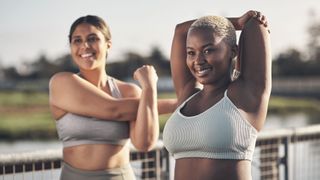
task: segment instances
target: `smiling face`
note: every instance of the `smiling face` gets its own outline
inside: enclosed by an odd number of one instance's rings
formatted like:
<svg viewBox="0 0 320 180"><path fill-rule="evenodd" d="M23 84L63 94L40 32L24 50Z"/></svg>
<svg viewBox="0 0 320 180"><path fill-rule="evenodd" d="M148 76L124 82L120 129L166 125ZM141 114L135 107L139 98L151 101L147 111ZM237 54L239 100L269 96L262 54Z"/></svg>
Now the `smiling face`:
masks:
<svg viewBox="0 0 320 180"><path fill-rule="evenodd" d="M221 83L226 83L230 82L230 67L232 58L235 54L235 50L228 45L223 38L215 35L212 29L208 28L196 28L188 31L187 42L187 65L193 75L197 80L199 82L204 85L206 84Z"/></svg>
<svg viewBox="0 0 320 180"><path fill-rule="evenodd" d="M70 42L71 54L75 63L77 64L80 69L87 70L91 70L99 68L104 68L106 60L107 53L111 46L111 41L107 40L106 39L102 32L92 25L87 23L82 23L78 25L70 36Z"/></svg>

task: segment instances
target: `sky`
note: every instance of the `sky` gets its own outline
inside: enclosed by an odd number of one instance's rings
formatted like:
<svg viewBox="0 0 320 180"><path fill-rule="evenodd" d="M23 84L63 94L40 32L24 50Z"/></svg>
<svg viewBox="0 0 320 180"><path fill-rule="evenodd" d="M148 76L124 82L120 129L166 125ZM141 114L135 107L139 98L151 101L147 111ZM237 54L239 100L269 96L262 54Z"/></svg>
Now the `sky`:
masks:
<svg viewBox="0 0 320 180"><path fill-rule="evenodd" d="M36 59L39 55L43 54L52 59L57 58L69 53L68 36L69 29L71 25L78 17L90 14L100 16L107 22L111 29L113 45L109 55L109 61L112 62L122 58L125 53L130 51L139 53L143 55L148 55L154 46L159 47L166 57L169 57L174 28L176 24L188 20L198 18L205 15L219 15L227 17L237 17L251 9L260 11L267 16L271 32L271 39L272 55L274 56L290 48L295 48L304 50L308 39L307 27L312 21L312 19L320 19L320 0L300 0L296 1L290 0L195 0L126 0L54 0L0 0L0 66L18 66L26 62L30 62Z"/></svg>

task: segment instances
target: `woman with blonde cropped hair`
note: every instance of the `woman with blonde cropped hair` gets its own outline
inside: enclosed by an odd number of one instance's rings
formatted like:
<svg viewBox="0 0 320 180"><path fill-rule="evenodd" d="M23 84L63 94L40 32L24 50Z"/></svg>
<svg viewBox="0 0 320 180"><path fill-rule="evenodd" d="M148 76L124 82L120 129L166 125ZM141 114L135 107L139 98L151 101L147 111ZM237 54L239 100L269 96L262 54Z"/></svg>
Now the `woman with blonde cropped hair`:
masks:
<svg viewBox="0 0 320 180"><path fill-rule="evenodd" d="M263 126L266 118L267 110L271 89L271 57L269 36L266 18L258 11L249 11L239 18L226 18L218 16L207 16L194 20L185 22L177 25L172 43L171 58L171 69L178 102L178 107L167 122L164 129L163 137L165 146L176 160L175 167L175 180L251 180L251 164L257 135ZM236 41L236 30L242 30L238 47Z"/></svg>

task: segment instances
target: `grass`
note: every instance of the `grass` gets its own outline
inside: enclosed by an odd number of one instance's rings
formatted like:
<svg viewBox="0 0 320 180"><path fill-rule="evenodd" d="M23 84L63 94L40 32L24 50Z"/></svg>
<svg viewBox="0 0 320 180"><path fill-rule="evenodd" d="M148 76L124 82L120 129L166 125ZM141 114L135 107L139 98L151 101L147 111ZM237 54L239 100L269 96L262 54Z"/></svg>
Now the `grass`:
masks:
<svg viewBox="0 0 320 180"><path fill-rule="evenodd" d="M1 116L0 121L0 140L5 139L5 140L26 139L48 139L57 137L55 129L55 123L51 116L49 111L48 100L48 93L30 92L0 92L0 112Z"/></svg>
<svg viewBox="0 0 320 180"><path fill-rule="evenodd" d="M25 91L27 92L0 92L0 107L11 106L17 107L26 106L43 105L47 106L48 104L48 95L47 93L39 92L31 92Z"/></svg>
<svg viewBox="0 0 320 180"><path fill-rule="evenodd" d="M287 113L299 111L306 112L306 113L311 112L320 112L320 100L307 98L299 98L279 97L271 97L269 104L269 112L272 113Z"/></svg>
<svg viewBox="0 0 320 180"><path fill-rule="evenodd" d="M50 114L48 103L48 93L32 92L0 92L0 140L33 139L57 139L57 136L55 126L55 122ZM311 111L320 112L320 101L315 99L286 98L282 97L271 97L269 105L269 113L287 113L300 111L307 112ZM170 114L160 116L160 128L162 132L165 123L169 117ZM174 98L176 94L172 93L160 93L158 98Z"/></svg>
<svg viewBox="0 0 320 180"><path fill-rule="evenodd" d="M20 115L7 115L3 117L1 117L0 135L0 139L5 139L10 140L21 139L19 140L26 139L47 139L56 138L57 136L55 128L55 123L52 119L49 112L43 112L41 113L33 113L22 116Z"/></svg>

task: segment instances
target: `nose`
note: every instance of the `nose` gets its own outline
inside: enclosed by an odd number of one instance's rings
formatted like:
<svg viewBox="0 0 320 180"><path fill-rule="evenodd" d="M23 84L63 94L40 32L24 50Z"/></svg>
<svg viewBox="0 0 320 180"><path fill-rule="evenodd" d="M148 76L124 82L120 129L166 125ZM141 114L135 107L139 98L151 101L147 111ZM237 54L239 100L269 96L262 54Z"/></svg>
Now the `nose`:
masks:
<svg viewBox="0 0 320 180"><path fill-rule="evenodd" d="M87 40L86 42L85 40L84 45L85 47L89 47L90 45Z"/></svg>
<svg viewBox="0 0 320 180"><path fill-rule="evenodd" d="M205 61L205 57L203 53L199 53L196 58L195 60L195 64L201 64L205 63L206 59Z"/></svg>
<svg viewBox="0 0 320 180"><path fill-rule="evenodd" d="M80 48L87 48L91 45L86 41L85 41L81 43Z"/></svg>

